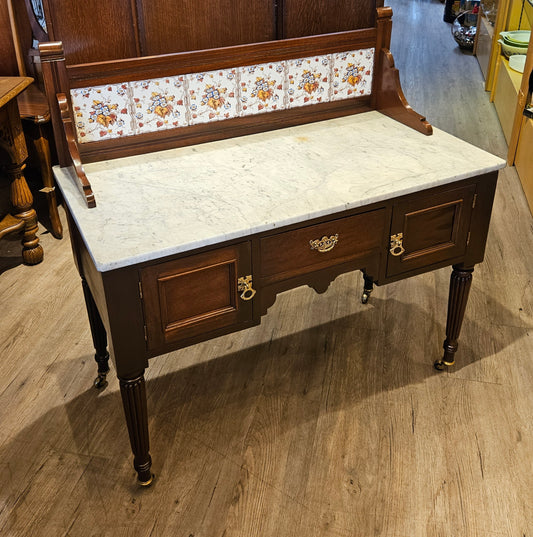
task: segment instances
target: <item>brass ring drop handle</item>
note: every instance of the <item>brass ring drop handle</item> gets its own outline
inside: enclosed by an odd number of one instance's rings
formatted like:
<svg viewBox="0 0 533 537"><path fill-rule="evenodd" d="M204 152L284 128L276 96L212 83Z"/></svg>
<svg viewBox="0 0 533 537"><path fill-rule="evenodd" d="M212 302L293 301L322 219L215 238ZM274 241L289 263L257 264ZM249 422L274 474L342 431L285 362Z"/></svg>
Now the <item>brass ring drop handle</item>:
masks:
<svg viewBox="0 0 533 537"><path fill-rule="evenodd" d="M394 256L399 256L401 255L406 251L402 244L403 240L403 233L399 233L391 236L390 241L390 253Z"/></svg>
<svg viewBox="0 0 533 537"><path fill-rule="evenodd" d="M246 301L251 300L255 296L256 292L252 287L252 275L246 275L248 276L238 278L238 291L241 291L240 298Z"/></svg>
<svg viewBox="0 0 533 537"><path fill-rule="evenodd" d="M310 240L309 243L312 250L316 249L317 251L322 253L331 251L335 246L338 242L338 236L340 235L336 234L329 237L324 236L320 239Z"/></svg>

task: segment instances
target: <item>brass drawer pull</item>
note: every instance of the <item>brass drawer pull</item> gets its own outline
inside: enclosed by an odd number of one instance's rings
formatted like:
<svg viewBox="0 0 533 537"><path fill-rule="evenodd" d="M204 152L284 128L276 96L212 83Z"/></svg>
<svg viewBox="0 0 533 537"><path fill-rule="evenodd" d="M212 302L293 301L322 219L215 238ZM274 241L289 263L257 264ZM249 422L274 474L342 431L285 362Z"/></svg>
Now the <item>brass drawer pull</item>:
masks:
<svg viewBox="0 0 533 537"><path fill-rule="evenodd" d="M312 250L316 249L317 251L322 253L327 252L332 250L338 242L338 236L340 235L336 234L329 237L325 236L320 239L310 240L309 243Z"/></svg>
<svg viewBox="0 0 533 537"><path fill-rule="evenodd" d="M246 275L248 276L238 278L238 291L241 291L240 298L246 301L251 300L255 296L256 292L252 287L252 275Z"/></svg>
<svg viewBox="0 0 533 537"><path fill-rule="evenodd" d="M399 256L401 255L406 251L402 244L403 240L403 233L399 233L399 234L391 236L390 241L390 253L394 256Z"/></svg>

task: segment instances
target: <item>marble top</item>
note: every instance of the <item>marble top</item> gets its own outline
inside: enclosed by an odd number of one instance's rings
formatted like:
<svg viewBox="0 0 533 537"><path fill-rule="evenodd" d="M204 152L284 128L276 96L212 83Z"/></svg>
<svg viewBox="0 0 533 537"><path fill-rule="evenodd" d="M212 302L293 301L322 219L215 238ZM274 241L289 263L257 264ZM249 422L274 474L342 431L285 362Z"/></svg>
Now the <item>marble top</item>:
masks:
<svg viewBox="0 0 533 537"><path fill-rule="evenodd" d="M377 112L373 111L332 120L182 148L88 164L84 167L96 198L97 207L89 209L75 183L73 168L54 167L54 172L60 188L98 270L106 271L293 224L497 170L505 166L504 160L435 128L432 136L426 136Z"/></svg>

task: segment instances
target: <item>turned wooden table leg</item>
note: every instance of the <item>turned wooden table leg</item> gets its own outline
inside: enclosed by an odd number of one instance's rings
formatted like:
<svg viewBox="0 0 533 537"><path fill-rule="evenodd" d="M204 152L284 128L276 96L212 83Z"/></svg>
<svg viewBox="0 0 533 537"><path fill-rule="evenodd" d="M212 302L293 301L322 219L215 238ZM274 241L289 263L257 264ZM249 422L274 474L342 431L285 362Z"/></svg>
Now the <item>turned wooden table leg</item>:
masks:
<svg viewBox="0 0 533 537"><path fill-rule="evenodd" d="M447 321L446 328L446 338L443 345L444 351L443 358L436 361L434 365L436 369L443 370L448 366L454 365L455 360L455 356L458 346L458 338L460 333L472 280L473 268L465 268L460 265L455 265L450 280Z"/></svg>
<svg viewBox="0 0 533 537"><path fill-rule="evenodd" d="M152 483L153 477L150 469L152 464L151 457L149 453L149 441L146 394L144 372L134 378L119 378L121 395L127 424L131 447L134 457L134 467L137 472L139 483L143 486L148 486Z"/></svg>
<svg viewBox="0 0 533 537"><path fill-rule="evenodd" d="M32 82L32 78L22 77L5 77L3 81L0 98L0 156L8 156L4 164L4 168L11 182L11 193L12 213L0 222L0 238L11 231L23 229L23 236L22 243L23 247L22 256L25 263L29 265L39 264L43 259L43 249L39 242L37 235L38 230L37 215L32 206L33 202L33 197L24 176L23 171L28 154L20 119L16 97Z"/></svg>
<svg viewBox="0 0 533 537"><path fill-rule="evenodd" d="M36 212L33 208L33 197L23 174L24 165L11 164L5 167L7 174L11 181L11 201L14 209L12 214L16 217L24 221L24 232L22 242L23 248L22 255L24 262L29 265L34 265L40 263L43 259L43 250L40 244L37 236L38 228L37 216Z"/></svg>
<svg viewBox="0 0 533 537"><path fill-rule="evenodd" d="M98 365L98 375L94 382L94 386L100 389L106 387L108 383L106 379L109 369L109 354L107 348L107 335L95 302L86 280L82 277L82 285L91 331L95 352L95 360Z"/></svg>

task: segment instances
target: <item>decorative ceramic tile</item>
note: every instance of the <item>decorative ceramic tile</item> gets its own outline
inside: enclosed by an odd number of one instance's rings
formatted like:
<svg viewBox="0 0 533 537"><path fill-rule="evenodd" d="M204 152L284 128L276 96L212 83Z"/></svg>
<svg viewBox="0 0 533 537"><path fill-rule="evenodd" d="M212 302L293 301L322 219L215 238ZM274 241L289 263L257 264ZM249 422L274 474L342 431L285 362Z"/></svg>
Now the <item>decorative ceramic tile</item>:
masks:
<svg viewBox="0 0 533 537"><path fill-rule="evenodd" d="M207 72L71 90L72 101L76 122L78 141L82 143L192 125L278 110L367 95L371 94L374 48L360 50Z"/></svg>
<svg viewBox="0 0 533 537"><path fill-rule="evenodd" d="M129 83L75 89L71 90L72 103L79 143L102 140L108 138L113 138L135 134L133 121L130 113L129 98Z"/></svg>
<svg viewBox="0 0 533 537"><path fill-rule="evenodd" d="M340 53L332 54L333 64L333 78L331 100L337 100L357 97L365 95L370 95L372 87L372 76L374 57L374 48Z"/></svg>
<svg viewBox="0 0 533 537"><path fill-rule="evenodd" d="M236 69L231 69L186 75L186 82L188 86L187 102L189 110L189 125L211 121L227 119L239 116L238 106L236 72Z"/></svg>
<svg viewBox="0 0 533 537"><path fill-rule="evenodd" d="M173 77L131 82L131 86L135 119L138 133L150 132L172 128L187 126L184 81L184 76Z"/></svg>
<svg viewBox="0 0 533 537"><path fill-rule="evenodd" d="M244 67L239 68L240 99L241 115L251 115L285 108L285 67L284 62L278 63L263 64Z"/></svg>
<svg viewBox="0 0 533 537"><path fill-rule="evenodd" d="M287 61L288 75L288 100L287 107L289 108L329 101L330 77L330 67L331 59L329 55L300 59Z"/></svg>

